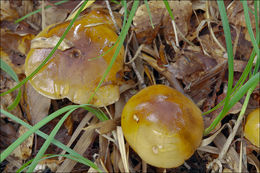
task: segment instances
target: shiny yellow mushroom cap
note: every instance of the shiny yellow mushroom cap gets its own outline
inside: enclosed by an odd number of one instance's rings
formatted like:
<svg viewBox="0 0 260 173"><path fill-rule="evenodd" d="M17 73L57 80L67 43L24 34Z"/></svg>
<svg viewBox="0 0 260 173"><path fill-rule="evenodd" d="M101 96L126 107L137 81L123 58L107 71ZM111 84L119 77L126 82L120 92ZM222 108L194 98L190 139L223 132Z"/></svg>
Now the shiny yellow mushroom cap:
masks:
<svg viewBox="0 0 260 173"><path fill-rule="evenodd" d="M31 85L41 94L54 99L69 98L73 103L86 104L89 100L102 77L115 52L116 46L112 47L118 39L118 36L115 32L114 26L109 14L101 10L92 10L92 11L76 20L72 27L66 36L64 41L44 67L30 80ZM37 35L27 56L25 64L25 72L28 77L42 62L48 55L68 26L70 21L51 26L45 29ZM119 99L119 89L118 82L120 78L119 72L123 69L123 61L124 49L122 48L111 70L100 88L90 103L99 106L105 106L113 103Z"/></svg>
<svg viewBox="0 0 260 173"><path fill-rule="evenodd" d="M170 168L177 167L184 163L185 160L191 157L201 142L204 128L202 116L200 109L189 99L175 89L162 85L153 85L142 90L131 98L129 100L122 111L121 123L125 138L129 144L145 162L154 166L164 168Z"/></svg>
<svg viewBox="0 0 260 173"><path fill-rule="evenodd" d="M253 144L258 147L260 147L260 108L257 108L249 114L246 120L246 122L244 130L244 134L247 139Z"/></svg>

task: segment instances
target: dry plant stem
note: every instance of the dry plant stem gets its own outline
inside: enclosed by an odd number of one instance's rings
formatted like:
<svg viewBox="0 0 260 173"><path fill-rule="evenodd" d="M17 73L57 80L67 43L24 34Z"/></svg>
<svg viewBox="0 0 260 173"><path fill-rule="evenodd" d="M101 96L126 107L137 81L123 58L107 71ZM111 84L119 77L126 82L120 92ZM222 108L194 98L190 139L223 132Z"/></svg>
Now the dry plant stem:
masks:
<svg viewBox="0 0 260 173"><path fill-rule="evenodd" d="M147 87L146 86L144 82L144 80L139 72L136 67L135 63L133 61L131 64L134 71L140 84L141 88L139 89L143 88ZM131 62L132 57L131 59L131 55L130 51L128 51L128 55Z"/></svg>
<svg viewBox="0 0 260 173"><path fill-rule="evenodd" d="M238 128L239 128L244 116L244 112L245 113L248 102L249 99L251 94L253 91L250 89L246 97L245 102L241 110L239 115L232 132L231 133L228 138L225 144L224 145L222 150L220 154L219 155L218 159L221 161L223 160L229 148L229 147L233 140L237 132Z"/></svg>
<svg viewBox="0 0 260 173"><path fill-rule="evenodd" d="M142 172L147 172L147 164L143 159L142 162Z"/></svg>
<svg viewBox="0 0 260 173"><path fill-rule="evenodd" d="M117 31L118 34L120 32L120 30L117 24L114 16L111 8L108 0L105 0L107 8L108 8L109 12L110 15L115 27Z"/></svg>
<svg viewBox="0 0 260 173"><path fill-rule="evenodd" d="M219 154L219 149L215 147L209 146L202 146L198 148L197 151L201 151L214 154Z"/></svg>
<svg viewBox="0 0 260 173"><path fill-rule="evenodd" d="M122 128L119 126L117 126L117 133L118 143L119 149L121 156L121 157L125 171L125 172L129 172L129 169L126 155L125 144L123 134Z"/></svg>
<svg viewBox="0 0 260 173"><path fill-rule="evenodd" d="M213 39L221 49L223 52L226 52L226 50L221 44L215 36L215 35L210 24L209 8L209 1L206 1L206 12L207 24L210 31L211 35Z"/></svg>
<svg viewBox="0 0 260 173"><path fill-rule="evenodd" d="M243 148L243 157L242 155L243 159L242 157L243 161L243 164L245 168L245 170L249 170L247 168L248 159L247 158L247 152L246 154L247 148L245 142L243 139L243 133L241 136L241 142L243 142L244 143Z"/></svg>
<svg viewBox="0 0 260 173"><path fill-rule="evenodd" d="M248 155L247 154L248 161L249 163L255 166L256 170L256 172L260 172L260 163L257 157L252 153Z"/></svg>
<svg viewBox="0 0 260 173"><path fill-rule="evenodd" d="M66 20L69 20L76 10L79 9L79 8L82 4L84 1L85 0L81 0L81 2L72 10L70 14L67 18Z"/></svg>
<svg viewBox="0 0 260 173"><path fill-rule="evenodd" d="M223 125L221 125L223 126L219 129L212 135L207 138L202 140L200 147L208 146L211 142L212 143L219 133L230 124L227 123Z"/></svg>
<svg viewBox="0 0 260 173"><path fill-rule="evenodd" d="M239 166L239 172L242 172L242 166L243 162L242 164L243 156L243 144L241 141L240 146L240 153Z"/></svg>
<svg viewBox="0 0 260 173"><path fill-rule="evenodd" d="M20 162L15 158L11 156L8 156L6 159L6 161L10 162L8 163L18 168L20 168L22 166Z"/></svg>
<svg viewBox="0 0 260 173"><path fill-rule="evenodd" d="M109 172L105 166L105 165L102 160L103 159L99 159L101 165L104 171L107 173Z"/></svg>
<svg viewBox="0 0 260 173"><path fill-rule="evenodd" d="M46 21L45 8L44 9L45 3L44 4L45 0L43 0L41 5L42 9L42 31L46 26Z"/></svg>
<svg viewBox="0 0 260 173"><path fill-rule="evenodd" d="M217 172L218 172L222 172L223 168L221 162L219 160L215 160L215 162L210 162L208 166L207 164L207 169L209 170L215 167L213 166L216 164L217 164L219 168L219 170L217 170ZM214 173L216 172L215 170L214 170L211 171Z"/></svg>
<svg viewBox="0 0 260 173"><path fill-rule="evenodd" d="M104 108L108 114L110 119L113 119L111 114L108 109L107 106L104 106Z"/></svg>
<svg viewBox="0 0 260 173"><path fill-rule="evenodd" d="M175 52L178 53L179 51L179 50L176 45L174 41L172 39L170 42Z"/></svg>
<svg viewBox="0 0 260 173"><path fill-rule="evenodd" d="M156 45L157 41L155 40L153 40L153 51L155 55L151 54L157 59L159 58L159 54L157 44ZM177 50L177 47L175 46L176 47ZM175 42L174 44L175 45Z"/></svg>
<svg viewBox="0 0 260 173"><path fill-rule="evenodd" d="M238 30L235 26L236 34L236 38L234 43L233 52L234 58L236 54L236 51L237 47L240 34L241 30L241 28L240 26Z"/></svg>
<svg viewBox="0 0 260 173"><path fill-rule="evenodd" d="M176 46L179 47L179 43L178 36L176 28L176 25L174 21L175 20L171 20L171 21L175 35L175 38Z"/></svg>
<svg viewBox="0 0 260 173"><path fill-rule="evenodd" d="M175 77L174 75L164 68L159 67L157 64L156 60L155 60L151 57L145 54L142 54L141 58L143 59L156 70L164 76L166 77L170 84L170 85L183 94L185 94L183 89L181 85L180 85L178 81Z"/></svg>
<svg viewBox="0 0 260 173"><path fill-rule="evenodd" d="M124 59L124 63L126 63L126 58L128 50L129 51L128 47L133 37L134 32L132 31L130 35L129 39L127 39L126 47L125 50Z"/></svg>
<svg viewBox="0 0 260 173"><path fill-rule="evenodd" d="M133 62L134 62L134 61L139 55L142 50L142 49L144 45L145 44L141 44L138 48L133 58L130 59L130 58L129 57L130 61L129 59L129 62L125 62L125 64L129 64Z"/></svg>
<svg viewBox="0 0 260 173"><path fill-rule="evenodd" d="M78 141L77 142L77 143L73 149L74 150L80 154L82 155L90 145L92 142L96 134L93 128L88 128L90 129L85 130ZM66 159L58 169L57 172L71 172L74 167L77 163L76 161L68 159ZM94 117L90 124L92 125L98 122L98 119Z"/></svg>
<svg viewBox="0 0 260 173"><path fill-rule="evenodd" d="M203 29L205 24L207 21L208 20L202 20L196 29L196 33L198 41L199 41L202 48L203 53L206 55L210 56L206 51L203 45L199 36L200 30L202 30Z"/></svg>
<svg viewBox="0 0 260 173"><path fill-rule="evenodd" d="M92 115L89 111L89 114L88 112L80 123L75 131L72 136L70 140L66 146L70 147L75 140L78 136L82 130L92 117ZM66 153L66 152L64 149L60 154L62 155ZM63 158L60 156L59 159L60 160Z"/></svg>
<svg viewBox="0 0 260 173"><path fill-rule="evenodd" d="M95 129L96 134L97 133L109 141L116 144L116 141L112 138L105 134L101 134L99 130L97 129Z"/></svg>
<svg viewBox="0 0 260 173"><path fill-rule="evenodd" d="M189 170L192 168L185 162L184 161L184 166ZM166 169L165 168L165 170L166 170Z"/></svg>

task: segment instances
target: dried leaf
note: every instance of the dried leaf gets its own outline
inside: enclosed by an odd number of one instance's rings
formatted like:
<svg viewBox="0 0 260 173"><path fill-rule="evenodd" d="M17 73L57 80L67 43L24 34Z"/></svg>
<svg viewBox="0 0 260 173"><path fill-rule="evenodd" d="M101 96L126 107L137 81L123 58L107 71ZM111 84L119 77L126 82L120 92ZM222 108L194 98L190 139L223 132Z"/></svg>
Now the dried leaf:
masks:
<svg viewBox="0 0 260 173"><path fill-rule="evenodd" d="M137 10L135 17L133 19L133 23L135 27L134 30L136 33L137 38L140 44L141 43L146 43L150 44L156 36L159 31L161 26L163 26L163 32L166 39L166 40L170 42L170 41L175 39L175 35L170 17L163 1L150 1L148 2L151 13L152 19L153 25L154 23L154 28L152 28L149 17L147 9L145 5L146 4L141 5ZM181 32L185 36L188 32L190 18L192 14L192 6L191 2L187 1L169 1L170 9L171 7L174 17L174 21ZM180 40L183 38L181 37L178 39Z"/></svg>
<svg viewBox="0 0 260 173"><path fill-rule="evenodd" d="M18 18L19 17L17 11L11 7L10 1L0 1L0 21L7 20L13 20Z"/></svg>
<svg viewBox="0 0 260 173"><path fill-rule="evenodd" d="M14 109L10 111L7 109L14 101L16 97L18 92L16 91L13 92L8 94L1 96L1 103L0 101L1 109L2 109L7 111L21 119L24 119L22 115L22 114L21 110L19 106L15 107ZM1 80L0 87L0 92L4 92L12 88L17 84L14 80L10 79L10 78L4 71L0 70L1 71L0 76ZM7 117L5 115L1 113L1 117L3 118ZM12 120L8 118L9 121L13 121Z"/></svg>
<svg viewBox="0 0 260 173"><path fill-rule="evenodd" d="M18 130L16 126L16 124L14 124L6 122L1 118L0 121L0 150L2 151L12 144L17 138L18 134L17 136L17 130Z"/></svg>
<svg viewBox="0 0 260 173"><path fill-rule="evenodd" d="M44 15L45 13L45 26L49 26L49 25L61 22L63 22L66 18L69 12L68 10L61 8L58 6L55 5L50 8L46 9ZM46 5L49 3L44 3L44 5ZM45 1L40 2L42 3ZM56 17L53 17L54 16Z"/></svg>
<svg viewBox="0 0 260 173"><path fill-rule="evenodd" d="M18 74L23 74L24 72L24 64L26 55L28 52L30 48L30 43L32 39L34 36L30 34L24 36L20 36L17 34L5 31L1 29L0 49L1 57L8 65L12 67L14 71Z"/></svg>
<svg viewBox="0 0 260 173"><path fill-rule="evenodd" d="M229 22L235 25L246 27L246 23L245 20L243 7L242 2L238 1L234 1L227 9L227 13ZM254 15L250 12L249 11L249 15L252 26L252 29L255 30L256 26L254 18ZM247 4L248 4L250 10L254 11L254 0L249 0Z"/></svg>
<svg viewBox="0 0 260 173"><path fill-rule="evenodd" d="M52 172L54 172L58 169L57 168L61 161L60 161L53 159L46 159L41 161L37 164L37 165L34 170L34 172L45 172L43 171L47 169L45 168L49 168Z"/></svg>
<svg viewBox="0 0 260 173"><path fill-rule="evenodd" d="M12 152L12 155L19 158L21 160L27 160L31 155L33 142L34 136L32 135L30 136L20 145ZM28 129L26 127L22 126L20 126L18 133L18 137L22 136Z"/></svg>
<svg viewBox="0 0 260 173"><path fill-rule="evenodd" d="M73 150L79 153L79 154L83 154L89 146L93 141L96 135L94 129L92 128L90 128L85 131L84 132L80 138L77 142ZM73 160L67 159L66 159L58 169L57 172L69 172L73 169L77 162ZM96 123L98 119L94 118L91 123L92 125Z"/></svg>

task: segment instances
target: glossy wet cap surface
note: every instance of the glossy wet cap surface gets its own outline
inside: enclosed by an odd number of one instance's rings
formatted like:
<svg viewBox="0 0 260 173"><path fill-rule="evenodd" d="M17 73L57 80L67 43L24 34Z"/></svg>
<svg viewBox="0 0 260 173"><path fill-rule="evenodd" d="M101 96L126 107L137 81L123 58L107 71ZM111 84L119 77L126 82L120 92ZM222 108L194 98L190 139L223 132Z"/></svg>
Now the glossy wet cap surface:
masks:
<svg viewBox="0 0 260 173"><path fill-rule="evenodd" d="M63 50L61 48L57 49L55 53L46 65L42 68L40 72L33 77L30 81L32 85L37 91L46 96L54 99L69 98L72 102L80 104L88 103L90 97L100 81L115 51L116 47L115 45L111 50L112 51L107 52L116 42L118 38L109 14L101 10L94 10L83 16L79 17L73 25L71 29L65 37L65 41L68 43L69 47ZM124 49L122 48L112 68L101 87L94 98L90 103L91 103L97 106L105 106L113 103L119 99L119 91L118 82L119 78L117 74L123 67L123 59ZM38 46L40 47L31 49L27 56L25 64L25 71L27 76L33 72L49 54L53 48ZM46 28L35 38L42 38L46 40L52 38L58 37L60 38L68 26L70 21L69 21ZM103 55L106 51L107 53Z"/></svg>
<svg viewBox="0 0 260 173"><path fill-rule="evenodd" d="M204 128L201 112L197 106L192 101L176 90L164 85L153 85L142 90L131 98L127 103L124 108L122 115L121 123L124 134L127 141L130 145L144 161L154 166L164 168L171 168L179 166L195 152L201 141Z"/></svg>

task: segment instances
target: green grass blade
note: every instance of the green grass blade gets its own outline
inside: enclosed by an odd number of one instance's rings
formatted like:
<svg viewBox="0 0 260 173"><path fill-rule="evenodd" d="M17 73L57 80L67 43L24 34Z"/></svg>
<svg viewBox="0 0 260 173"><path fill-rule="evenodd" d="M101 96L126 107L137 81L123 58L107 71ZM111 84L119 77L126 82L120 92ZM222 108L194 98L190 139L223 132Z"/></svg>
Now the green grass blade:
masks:
<svg viewBox="0 0 260 173"><path fill-rule="evenodd" d="M152 28L154 29L154 25L152 21L152 17L151 13L148 2L146 1L148 0L144 0L145 6L146 6L149 17Z"/></svg>
<svg viewBox="0 0 260 173"><path fill-rule="evenodd" d="M0 65L1 69L7 73L9 75L18 83L19 83L19 80L16 74L10 66L1 59L0 60ZM9 110L9 111L14 109L19 103L21 98L22 92L21 94L21 89L19 89L18 93L13 103L6 108Z"/></svg>
<svg viewBox="0 0 260 173"><path fill-rule="evenodd" d="M33 172L33 171L40 160L43 156L45 152L51 143L51 142L54 138L54 137L57 133L60 128L68 116L75 110L77 109L75 108L67 112L57 124L50 134L41 148L38 152L32 163L31 163L29 168L28 168L27 172ZM87 165L92 167L94 167L92 168L99 169L95 166L97 165Z"/></svg>
<svg viewBox="0 0 260 173"><path fill-rule="evenodd" d="M256 54L256 49L253 49L252 53L251 54L248 62L240 78L237 82L232 91L233 94L237 92L237 90L239 90L244 83L248 76L249 73L251 76L251 73L250 73L253 66L253 62ZM258 17L259 4L260 2L258 1L254 1L254 3L255 13L254 11L256 26L260 25L259 24L259 15ZM224 103L226 99L223 99L220 103L210 110L206 112L203 113L203 115L206 115L214 111L222 106L223 106ZM260 64L260 59L258 56L256 63L253 74L257 74L255 73L258 72ZM256 41L259 48L260 42L259 31L259 27L256 27ZM245 12L247 12L247 9L245 9ZM249 20L248 17L247 20ZM258 50L259 52L259 49Z"/></svg>
<svg viewBox="0 0 260 173"><path fill-rule="evenodd" d="M225 109L228 104L228 102L232 92L233 78L234 73L233 60L233 53L232 42L230 29L227 16L225 7L224 2L225 1L217 1L219 8L220 13L223 26L224 30L224 32L226 43L228 58L228 87L226 96L226 100L224 104L224 108L222 109Z"/></svg>
<svg viewBox="0 0 260 173"><path fill-rule="evenodd" d="M204 134L206 135L210 133L210 131L212 131L222 119L233 106L243 97L250 88L254 90L260 81L260 72L259 72L256 74L251 78L242 86L238 92L234 94L234 95L229 102L227 108L225 110L223 109L220 114L206 130L205 128Z"/></svg>
<svg viewBox="0 0 260 173"><path fill-rule="evenodd" d="M66 154L47 154L43 156L39 161L41 161L52 158L57 157L61 157L59 156L64 157L70 159L83 164L87 166L88 166L85 160L86 159L82 159L72 155ZM32 161L35 159L32 159L30 160L24 164L23 163L22 167L17 170L16 173L20 173L21 172L28 167L29 164L33 162ZM97 169L99 168L95 165L97 168Z"/></svg>
<svg viewBox="0 0 260 173"><path fill-rule="evenodd" d="M254 8L255 24L257 26L259 26L259 15L260 1L254 1ZM258 44L258 48L260 45L260 34L259 27L256 27L256 39ZM254 73L258 72L260 65L260 57L258 56L255 67L253 74L256 74Z"/></svg>
<svg viewBox="0 0 260 173"><path fill-rule="evenodd" d="M91 161L83 157L79 154L73 150L57 140L54 139L52 142L53 144L69 153L73 156L79 158L85 162L86 163L91 162ZM1 113L5 115L13 120L18 123L28 128L29 129L33 128L32 127L32 126L26 123L10 113L6 111L1 109ZM45 139L47 139L48 135L38 130L35 133L40 136L44 138ZM72 109L71 105L68 109L68 110ZM81 106L82 108L82 105Z"/></svg>
<svg viewBox="0 0 260 173"><path fill-rule="evenodd" d="M7 107L7 110L10 111L14 109L16 106L17 108L17 106L19 103L21 99L22 93L20 88L18 92L18 93L15 99L12 104Z"/></svg>
<svg viewBox="0 0 260 173"><path fill-rule="evenodd" d="M122 0L121 2L123 7L124 7L124 12L125 10L124 15L124 17L122 29L123 27L124 29L127 19L128 12L126 0Z"/></svg>
<svg viewBox="0 0 260 173"><path fill-rule="evenodd" d="M111 0L111 2L112 2L119 5L121 3L116 0Z"/></svg>
<svg viewBox="0 0 260 173"><path fill-rule="evenodd" d="M228 87L224 104L222 111L220 113L207 130L211 130L215 129L211 127L215 126L214 127L218 124L215 124L216 122L219 123L221 119L225 116L225 112L228 112L228 106L232 92L233 79L234 75L233 59L233 52L231 34L230 29L226 12L224 1L217 1L223 26L226 43L227 50L228 56ZM205 132L208 133L208 131Z"/></svg>
<svg viewBox="0 0 260 173"><path fill-rule="evenodd" d="M258 58L258 62L257 66L259 66L259 64L260 52L259 47L255 38L254 35L252 28L252 27L248 11L248 8L247 1L242 1L244 11L244 15L247 28L248 29L248 33L249 33L252 44L256 52ZM259 37L259 30L258 25L256 25L256 28L258 28L258 32L257 32L258 34L257 34ZM256 73L258 69L256 68L255 67L254 73ZM258 20L257 22L256 24L258 24ZM255 14L256 16L258 15L256 14ZM257 17L256 17L257 19L259 18Z"/></svg>
<svg viewBox="0 0 260 173"><path fill-rule="evenodd" d="M6 72L6 73L12 77L12 79L13 79L17 82L19 82L19 80L16 74L10 66L1 59L0 60L0 66L2 70Z"/></svg>
<svg viewBox="0 0 260 173"><path fill-rule="evenodd" d="M250 73L252 68L255 55L256 55L254 49L247 64L241 76L232 90L232 94L236 93L241 87L244 83L247 78L248 74ZM224 99L218 104L213 108L212 109L208 111L203 113L203 115L206 115L216 110L222 106L223 106L224 102L225 102L226 98Z"/></svg>
<svg viewBox="0 0 260 173"><path fill-rule="evenodd" d="M125 26L120 34L120 40L113 56L107 68L102 77L102 78L99 83L95 90L93 95L90 97L89 102L93 98L95 94L98 90L104 81L106 77L111 69L120 51L121 47L122 47L127 34L132 22L133 18L138 7L139 1L134 1L133 5L128 18L127 22Z"/></svg>
<svg viewBox="0 0 260 173"><path fill-rule="evenodd" d="M172 20L174 20L174 16L171 9L169 4L168 1L169 0L163 0L166 8Z"/></svg>
<svg viewBox="0 0 260 173"><path fill-rule="evenodd" d="M31 128L21 136L6 149L0 154L0 162L2 162L7 156L11 154L12 151L16 148L23 142L31 135L38 130L43 126L55 118L68 111L71 109L75 108L79 108L81 107L89 111L94 113L95 115L97 112L98 111L93 111L93 108L87 106L91 106L87 104L86 104L84 105L71 105L60 109L46 117L39 122ZM5 111L1 109L1 112L3 112Z"/></svg>
<svg viewBox="0 0 260 173"><path fill-rule="evenodd" d="M81 6L79 10L76 14L74 18L71 21L65 31L62 35L60 39L56 45L55 46L50 53L36 69L26 78L13 88L5 92L0 94L0 96L6 95L6 94L10 93L19 88L23 85L29 80L37 73L39 72L42 67L46 64L55 52L64 39L67 34L73 25L75 21L86 4L87 4L88 0L86 0Z"/></svg>
<svg viewBox="0 0 260 173"><path fill-rule="evenodd" d="M41 8L39 9L38 9L20 18L15 21L14 23L18 23L27 18L41 11L43 9ZM70 1L68 0L62 0L53 4L58 5L59 5L63 3ZM47 9L53 6L50 5L48 5L43 8L45 9Z"/></svg>

